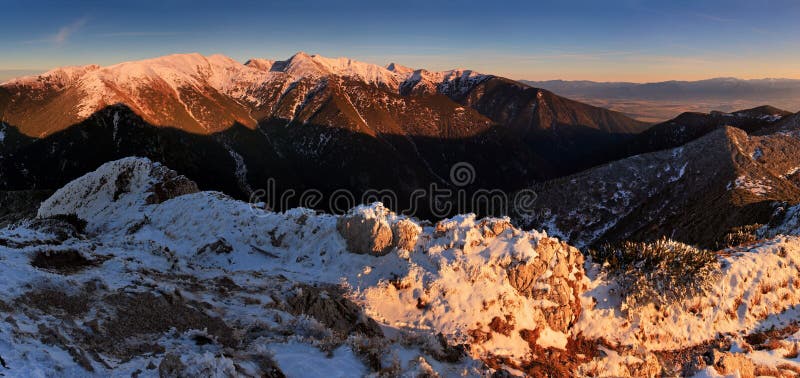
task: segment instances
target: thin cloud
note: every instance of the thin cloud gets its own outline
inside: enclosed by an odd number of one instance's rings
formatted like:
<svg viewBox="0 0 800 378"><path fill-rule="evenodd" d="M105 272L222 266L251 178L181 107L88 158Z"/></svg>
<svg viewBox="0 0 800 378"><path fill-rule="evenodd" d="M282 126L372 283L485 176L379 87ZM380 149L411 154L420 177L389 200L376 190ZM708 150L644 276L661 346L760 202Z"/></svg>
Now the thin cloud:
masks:
<svg viewBox="0 0 800 378"><path fill-rule="evenodd" d="M86 18L82 18L70 24L63 27L51 38L53 43L60 45L64 43L76 32L80 29L86 24L87 20Z"/></svg>
<svg viewBox="0 0 800 378"><path fill-rule="evenodd" d="M78 31L87 23L88 19L84 17L62 27L54 34L41 39L22 41L23 44L49 43L61 46L70 39L70 37Z"/></svg>
<svg viewBox="0 0 800 378"><path fill-rule="evenodd" d="M730 18L723 17L716 15L713 14L701 13L696 12L692 14L697 17L712 21L723 23L727 23L738 22L738 20Z"/></svg>
<svg viewBox="0 0 800 378"><path fill-rule="evenodd" d="M601 51L597 52L556 52L548 54L538 54L517 56L516 59L523 61L539 61L562 60L578 60L582 61L601 60L607 59L613 57L622 57L634 55L638 53L634 51Z"/></svg>
<svg viewBox="0 0 800 378"><path fill-rule="evenodd" d="M110 38L121 37L154 37L171 36L180 35L186 33L176 32L171 32L163 31L165 32L155 31L127 31L125 32L121 32L103 33L98 35L101 37L106 37Z"/></svg>

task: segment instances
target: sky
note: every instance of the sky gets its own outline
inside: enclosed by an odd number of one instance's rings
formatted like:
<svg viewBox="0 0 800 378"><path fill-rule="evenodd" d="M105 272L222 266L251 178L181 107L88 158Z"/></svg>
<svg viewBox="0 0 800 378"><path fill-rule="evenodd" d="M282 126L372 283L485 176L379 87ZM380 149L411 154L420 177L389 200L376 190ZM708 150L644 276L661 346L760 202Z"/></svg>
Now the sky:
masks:
<svg viewBox="0 0 800 378"><path fill-rule="evenodd" d="M353 1L208 1L200 0L76 1L0 0L3 21L0 34L0 80L66 65L109 64L176 53L224 54L243 62L252 57L286 59L298 51L332 57L344 56L381 65L396 62L410 67L437 70L467 68L517 79L546 80L550 79L647 82L667 80L695 80L716 77L762 78L775 77L800 78L800 0L694 0L646 1L642 0L544 1Z"/></svg>

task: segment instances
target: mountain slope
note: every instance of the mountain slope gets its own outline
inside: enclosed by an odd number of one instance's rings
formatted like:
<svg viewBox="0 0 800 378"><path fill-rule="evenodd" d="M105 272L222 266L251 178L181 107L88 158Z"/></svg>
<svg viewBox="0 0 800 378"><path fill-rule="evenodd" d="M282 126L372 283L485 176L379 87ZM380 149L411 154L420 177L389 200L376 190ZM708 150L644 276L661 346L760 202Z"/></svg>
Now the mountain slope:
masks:
<svg viewBox="0 0 800 378"><path fill-rule="evenodd" d="M728 234L740 227L769 222L777 205L784 202L800 203L800 188L795 176L800 160L800 137L797 133L750 136L740 129L725 126L682 147L627 158L571 176L547 182L534 188L538 195L537 204L543 210L524 220L529 227L542 228L579 246L591 245L599 242L629 239L650 240L665 236L684 242L711 248L718 247Z"/></svg>
<svg viewBox="0 0 800 378"><path fill-rule="evenodd" d="M60 68L42 75L12 80L0 86L0 113L6 126L19 142L0 144L0 153L14 158L3 162L2 188L55 188L108 160L128 156L146 156L182 170L205 188L222 190L243 199L275 179L283 189L319 189L325 197L339 189L351 190L358 196L370 189L396 190L403 199L416 189L434 184L448 186L451 167L463 161L472 165L477 177L470 190L488 188L508 191L520 189L537 180L556 177L607 161L608 152L646 126L617 113L575 102L510 80L466 70L438 72L383 67L342 58L330 58L299 53L284 61L252 59L243 65L222 56L176 55L103 67L93 66ZM89 144L98 152L95 157L81 148Z"/></svg>
<svg viewBox="0 0 800 378"><path fill-rule="evenodd" d="M634 137L626 146L624 150L625 155L621 157L678 147L725 126L733 126L750 133L757 133L762 129L769 130L783 119L791 115L791 112L768 106L762 106L754 108L736 111L731 113L725 113L716 111L707 114L703 113L684 113L669 121L655 125Z"/></svg>
<svg viewBox="0 0 800 378"><path fill-rule="evenodd" d="M53 70L38 76L15 79L2 85L11 95L2 114L5 122L16 126L30 136L46 136L83 120L106 106L123 102L154 125L172 126L196 133L209 133L221 130L236 122L253 127L256 122L249 115L249 108L242 102L253 99L246 97L254 84L282 80L275 75L248 68L226 57L218 55L204 57L198 54L182 54L104 67L94 66L70 67Z"/></svg>

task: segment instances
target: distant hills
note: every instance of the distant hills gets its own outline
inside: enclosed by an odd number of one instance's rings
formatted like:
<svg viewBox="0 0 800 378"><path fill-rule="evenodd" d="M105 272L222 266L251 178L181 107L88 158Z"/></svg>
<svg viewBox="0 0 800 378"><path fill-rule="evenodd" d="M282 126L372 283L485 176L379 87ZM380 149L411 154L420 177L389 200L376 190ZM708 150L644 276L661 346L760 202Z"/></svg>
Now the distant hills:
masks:
<svg viewBox="0 0 800 378"><path fill-rule="evenodd" d="M661 121L672 118L685 111L706 112L713 110L729 111L762 105L767 103L791 111L800 110L800 80L790 79L761 79L745 80L733 78L715 78L701 81L671 81L648 83L576 81L553 80L547 81L522 81L530 85L550 90L563 96L620 111L646 121Z"/></svg>

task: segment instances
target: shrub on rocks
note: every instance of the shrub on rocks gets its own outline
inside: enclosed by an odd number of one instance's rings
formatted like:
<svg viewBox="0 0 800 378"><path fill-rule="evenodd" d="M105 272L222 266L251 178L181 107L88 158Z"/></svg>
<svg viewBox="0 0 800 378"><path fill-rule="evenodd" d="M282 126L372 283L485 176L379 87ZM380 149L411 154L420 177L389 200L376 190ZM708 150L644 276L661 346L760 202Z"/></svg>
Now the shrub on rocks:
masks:
<svg viewBox="0 0 800 378"><path fill-rule="evenodd" d="M620 294L624 301L624 308L633 309L649 305L664 306L706 292L714 282L720 271L720 265L714 252L700 249L664 238L653 242L632 242L628 241L617 244L606 244L595 250L590 250L590 254L595 262L601 263L610 275L616 279L621 289Z"/></svg>

